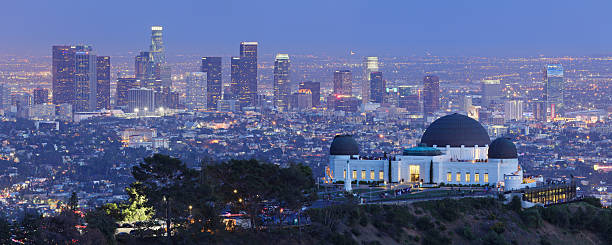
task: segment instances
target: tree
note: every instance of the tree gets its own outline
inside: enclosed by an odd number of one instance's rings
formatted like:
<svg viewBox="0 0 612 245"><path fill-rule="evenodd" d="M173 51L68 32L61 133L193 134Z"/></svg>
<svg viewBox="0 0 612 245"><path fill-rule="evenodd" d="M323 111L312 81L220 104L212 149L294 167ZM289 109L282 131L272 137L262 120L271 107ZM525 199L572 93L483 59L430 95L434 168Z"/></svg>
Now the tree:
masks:
<svg viewBox="0 0 612 245"><path fill-rule="evenodd" d="M7 221L5 217L0 217L0 244L10 244L11 242L11 226L9 222Z"/></svg>
<svg viewBox="0 0 612 245"><path fill-rule="evenodd" d="M141 183L135 182L125 189L129 197L129 200L127 204L121 205L121 220L131 222L148 220L152 218L154 211L152 207L147 204L148 200L144 191L144 187Z"/></svg>
<svg viewBox="0 0 612 245"><path fill-rule="evenodd" d="M279 202L284 206L294 211L298 214L298 224L302 206L309 201L314 201L316 198L316 193L314 189L315 184L311 168L301 164L293 164L286 168L279 169L279 174L278 183L273 183L278 186L278 192L276 195Z"/></svg>
<svg viewBox="0 0 612 245"><path fill-rule="evenodd" d="M72 211L76 211L78 208L78 197L76 193L77 192L72 192L72 193L68 202L68 208Z"/></svg>
<svg viewBox="0 0 612 245"><path fill-rule="evenodd" d="M86 215L85 219L88 225L85 232L85 239L88 243L93 244L100 244L100 241L105 241L106 244L115 244L115 230L117 229L116 224L116 220L113 216L108 214L104 208L99 208L95 210L90 212ZM100 239L100 234L103 237Z"/></svg>

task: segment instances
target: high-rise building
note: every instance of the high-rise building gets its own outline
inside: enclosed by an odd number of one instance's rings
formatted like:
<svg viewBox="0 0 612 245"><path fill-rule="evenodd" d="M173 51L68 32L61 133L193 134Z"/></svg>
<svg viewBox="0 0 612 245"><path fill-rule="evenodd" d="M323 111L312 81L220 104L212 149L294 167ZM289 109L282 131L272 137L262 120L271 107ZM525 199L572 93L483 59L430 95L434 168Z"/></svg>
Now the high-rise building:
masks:
<svg viewBox="0 0 612 245"><path fill-rule="evenodd" d="M546 66L545 73L545 82L546 86L545 90L548 118L553 119L558 115L562 114L564 99L563 101L564 93L564 72L563 68L561 64L552 64Z"/></svg>
<svg viewBox="0 0 612 245"><path fill-rule="evenodd" d="M163 26L151 26L151 43L149 51L150 51L153 57L153 61L156 65L156 79L160 80L158 85L170 88L172 84L171 77L171 72L170 67L167 63L165 52L165 47L163 41Z"/></svg>
<svg viewBox="0 0 612 245"><path fill-rule="evenodd" d="M64 45L57 45L52 47L52 81L53 103L56 104L68 103L70 104L74 103L76 90L75 71L76 68L75 57L76 52L88 52L92 51L91 46L83 45L72 46Z"/></svg>
<svg viewBox="0 0 612 245"><path fill-rule="evenodd" d="M364 104L371 101L371 98L370 100L372 90L370 87L372 83L371 82L371 73L374 72L378 72L379 70L379 58L374 56L369 56L364 58L364 62L363 66L364 68L363 81L361 86L362 90L362 100ZM378 102L376 103L380 103L382 102Z"/></svg>
<svg viewBox="0 0 612 245"><path fill-rule="evenodd" d="M217 110L218 100L222 99L222 57L203 57L202 59L201 72L206 72L207 96L207 109Z"/></svg>
<svg viewBox="0 0 612 245"><path fill-rule="evenodd" d="M207 87L207 73L203 72L190 72L186 74L186 84L188 88L186 91L186 102L185 107L191 110L203 110L209 108L207 105Z"/></svg>
<svg viewBox="0 0 612 245"><path fill-rule="evenodd" d="M534 100L531 102L532 108L533 119L536 121L546 121L546 101L540 100Z"/></svg>
<svg viewBox="0 0 612 245"><path fill-rule="evenodd" d="M257 91L257 87L258 83L257 78L257 54L258 42L240 42L240 74L238 82L239 84L238 98L242 107L247 106L256 106Z"/></svg>
<svg viewBox="0 0 612 245"><path fill-rule="evenodd" d="M313 107L312 104L312 92L308 89L299 89L297 94L296 92L297 108L297 109L301 111L302 110L310 109Z"/></svg>
<svg viewBox="0 0 612 245"><path fill-rule="evenodd" d="M523 101L519 100L509 100L504 102L504 119L506 122L514 120L517 121L521 121L523 118Z"/></svg>
<svg viewBox="0 0 612 245"><path fill-rule="evenodd" d="M370 75L370 101L376 103L383 103L386 91L386 89L385 91L386 85L382 75L382 72L377 71L375 72L371 72Z"/></svg>
<svg viewBox="0 0 612 245"><path fill-rule="evenodd" d="M389 104L387 105L399 106L399 91L398 87L387 87L386 89L385 87L385 92L384 103Z"/></svg>
<svg viewBox="0 0 612 245"><path fill-rule="evenodd" d="M290 90L290 82L289 78L290 60L288 54L277 54L275 58L273 76L274 74L274 106L281 111L284 111L288 109Z"/></svg>
<svg viewBox="0 0 612 245"><path fill-rule="evenodd" d="M421 111L420 108L418 89L418 87L413 85L414 86L399 86L398 89L399 98L398 99L398 107L403 108L405 108L408 112L417 113Z"/></svg>
<svg viewBox="0 0 612 245"><path fill-rule="evenodd" d="M98 56L97 59L96 69L97 69L96 73L97 77L97 86L96 90L97 94L97 105L96 109L111 109L110 104L110 56Z"/></svg>
<svg viewBox="0 0 612 245"><path fill-rule="evenodd" d="M140 81L136 78L125 77L121 77L117 79L116 96L116 103L115 101L116 106L127 106L128 104L128 92L130 89L137 88L141 87Z"/></svg>
<svg viewBox="0 0 612 245"><path fill-rule="evenodd" d="M34 105L41 104L45 104L48 102L48 98L49 90L45 88L35 88L33 91L33 103Z"/></svg>
<svg viewBox="0 0 612 245"><path fill-rule="evenodd" d="M73 109L77 112L94 111L97 106L96 96L97 98L97 68L96 66L97 62L96 55L89 51L80 51L75 53L75 69L74 73L75 81L75 96L73 104Z"/></svg>
<svg viewBox="0 0 612 245"><path fill-rule="evenodd" d="M336 70L335 72L334 70L333 81L333 91L335 95L352 96L352 76L351 71L347 70Z"/></svg>
<svg viewBox="0 0 612 245"><path fill-rule="evenodd" d="M320 107L320 82L307 81L305 82L301 82L298 87L299 90L306 89L310 90L311 91L312 99L312 107Z"/></svg>
<svg viewBox="0 0 612 245"><path fill-rule="evenodd" d="M225 94L226 99L234 99L238 100L240 92L244 90L243 85L244 87L244 82L243 73L241 69L242 68L241 64L241 60L242 61L240 57L231 57L231 75L230 88L230 92L229 94Z"/></svg>
<svg viewBox="0 0 612 245"><path fill-rule="evenodd" d="M481 84L481 88L482 104L485 107L487 107L493 102L500 99L502 96L502 86L500 80L483 80Z"/></svg>
<svg viewBox="0 0 612 245"><path fill-rule="evenodd" d="M141 81L141 86L148 88L159 90L162 85L162 81L160 77L159 70L160 72L159 64L154 61L154 57L152 52L140 52L140 54L136 56L135 61L135 77Z"/></svg>
<svg viewBox="0 0 612 245"><path fill-rule="evenodd" d="M133 88L128 90L128 111L134 113L147 115L149 113L154 111L155 104L154 95L154 90L146 88Z"/></svg>
<svg viewBox="0 0 612 245"><path fill-rule="evenodd" d="M439 77L432 75L425 76L423 81L424 85L423 90L423 109L424 115L430 115L434 113L440 109L440 88Z"/></svg>

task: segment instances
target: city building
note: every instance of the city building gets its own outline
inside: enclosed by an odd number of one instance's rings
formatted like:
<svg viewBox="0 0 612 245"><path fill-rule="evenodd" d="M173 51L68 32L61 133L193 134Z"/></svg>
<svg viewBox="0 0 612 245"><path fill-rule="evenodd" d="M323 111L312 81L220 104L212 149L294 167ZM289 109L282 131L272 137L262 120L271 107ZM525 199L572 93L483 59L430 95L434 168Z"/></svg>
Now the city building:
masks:
<svg viewBox="0 0 612 245"><path fill-rule="evenodd" d="M202 57L201 72L206 72L206 77L207 89L206 87L207 95L207 109L212 110L216 110L218 101L222 98L222 85L223 87L222 78L222 57Z"/></svg>
<svg viewBox="0 0 612 245"><path fill-rule="evenodd" d="M491 142L486 130L475 120L464 115L452 114L436 119L426 130L421 138L421 143L416 147L404 149L403 154L374 160L359 155L359 144L349 135L337 135L331 143L327 178L334 182L340 181L348 184L346 188L350 190L350 182L411 183L438 184L487 185L495 187L503 187L505 183L505 176L512 175L518 176L522 183L522 171L519 165L516 147L509 139L499 138Z"/></svg>
<svg viewBox="0 0 612 245"><path fill-rule="evenodd" d="M547 107L548 118L552 120L563 113L564 95L565 80L564 79L564 72L563 68L561 64L552 64L546 66L544 77L546 86L545 91L545 95Z"/></svg>
<svg viewBox="0 0 612 245"><path fill-rule="evenodd" d="M312 102L312 92L308 89L300 89L296 94L297 105L297 109L301 111L304 110L310 109L313 107Z"/></svg>
<svg viewBox="0 0 612 245"><path fill-rule="evenodd" d="M320 82L307 81L305 82L300 82L298 88L299 90L306 89L310 90L311 92L312 97L311 102L312 100L312 107L315 107L319 108L320 106Z"/></svg>
<svg viewBox="0 0 612 245"><path fill-rule="evenodd" d="M154 62L157 69L156 74L156 79L160 80L159 86L171 88L172 84L171 75L171 71L170 67L167 63L165 52L165 47L163 41L163 26L151 26L151 44L149 50L152 56Z"/></svg>
<svg viewBox="0 0 612 245"><path fill-rule="evenodd" d="M481 83L481 88L482 104L485 108L489 106L494 102L498 100L502 97L502 90L501 81L499 80L483 80Z"/></svg>
<svg viewBox="0 0 612 245"><path fill-rule="evenodd" d="M208 108L207 103L208 94L207 87L208 89L207 78L207 73L203 72L189 72L185 74L187 87L186 92L186 96L185 105L187 109L194 110L204 110Z"/></svg>
<svg viewBox="0 0 612 245"><path fill-rule="evenodd" d="M127 106L128 104L128 91L133 88L137 88L141 87L140 80L136 78L128 77L121 77L117 79L116 94L116 98L115 105L119 107Z"/></svg>
<svg viewBox="0 0 612 245"><path fill-rule="evenodd" d="M97 56L90 51L80 51L75 53L75 69L74 73L75 89L75 95L73 103L73 109L77 112L82 112L95 111L97 106L97 85L98 81L97 76Z"/></svg>
<svg viewBox="0 0 612 245"><path fill-rule="evenodd" d="M504 102L504 119L506 122L511 121L521 121L523 118L523 101L519 100L509 100Z"/></svg>
<svg viewBox="0 0 612 245"><path fill-rule="evenodd" d="M290 60L288 54L277 54L275 59L274 66L273 77L274 75L274 82L273 86L274 92L274 105L277 109L281 111L285 111L288 107L289 102L290 88L290 81L289 77L290 67Z"/></svg>
<svg viewBox="0 0 612 245"><path fill-rule="evenodd" d="M162 84L161 76L159 72L160 71L159 64L154 61L154 57L152 52L143 51L135 57L135 77L141 81L141 86L148 88L155 89L161 88Z"/></svg>
<svg viewBox="0 0 612 245"><path fill-rule="evenodd" d="M48 103L43 103L39 104L35 104L31 106L28 110L28 119L31 120L41 120L50 121L55 120L56 108L54 104Z"/></svg>
<svg viewBox="0 0 612 245"><path fill-rule="evenodd" d="M128 90L128 112L135 113L139 115L147 115L150 113L154 112L155 106L155 94L154 90L146 88L133 88Z"/></svg>
<svg viewBox="0 0 612 245"><path fill-rule="evenodd" d="M369 101L376 103L383 103L384 101L386 90L386 85L382 75L382 72L377 71L375 72L371 72L370 75L370 99Z"/></svg>
<svg viewBox="0 0 612 245"><path fill-rule="evenodd" d="M110 70L111 65L110 64L110 56L98 56L97 59L96 71L97 79L97 86L96 90L97 94L97 104L96 109L111 109L110 104Z"/></svg>
<svg viewBox="0 0 612 245"><path fill-rule="evenodd" d="M76 61L75 56L76 52L88 52L92 51L91 46L83 45L72 46L64 45L56 45L52 47L52 80L53 104L74 103L76 94L76 82L75 77Z"/></svg>
<svg viewBox="0 0 612 245"><path fill-rule="evenodd" d="M423 109L424 115L431 115L436 112L440 109L440 88L439 77L431 75L424 76L423 85L424 83L423 92Z"/></svg>
<svg viewBox="0 0 612 245"><path fill-rule="evenodd" d="M352 96L352 76L351 71L347 70L335 70L333 76L333 92L335 95L348 96Z"/></svg>
<svg viewBox="0 0 612 245"><path fill-rule="evenodd" d="M257 54L258 42L240 42L240 56L237 60L236 57L232 57L231 63L232 73L232 81L231 85L234 86L232 92L240 102L240 107L251 107L256 105L257 91Z"/></svg>
<svg viewBox="0 0 612 245"><path fill-rule="evenodd" d="M44 104L48 103L49 99L48 101L49 90L45 88L35 88L33 91L33 103L34 105L39 104Z"/></svg>
<svg viewBox="0 0 612 245"><path fill-rule="evenodd" d="M379 70L379 58L374 56L369 56L364 58L364 65L363 63L364 71L361 87L362 89L362 96L363 104L365 104L373 100L370 99L372 90L370 87L372 83L371 80L371 73L380 71ZM375 102L378 103L382 103L380 102Z"/></svg>

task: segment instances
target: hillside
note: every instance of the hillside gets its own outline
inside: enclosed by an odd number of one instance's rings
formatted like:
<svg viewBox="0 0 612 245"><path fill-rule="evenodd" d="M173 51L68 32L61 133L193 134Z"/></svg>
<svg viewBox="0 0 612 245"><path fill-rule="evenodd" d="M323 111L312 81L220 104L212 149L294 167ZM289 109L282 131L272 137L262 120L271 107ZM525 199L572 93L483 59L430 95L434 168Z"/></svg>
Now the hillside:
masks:
<svg viewBox="0 0 612 245"><path fill-rule="evenodd" d="M363 206L348 204L321 209L309 210L313 224L300 231L288 229L263 232L236 232L217 236L216 241L220 243L249 244L270 244L271 240L276 244L553 244L557 245L568 244L612 244L612 210L596 207L591 200L543 208L534 208L523 210L514 204L504 205L494 199L482 199L467 198L458 200L449 199L416 203L404 206L388 205L371 205Z"/></svg>

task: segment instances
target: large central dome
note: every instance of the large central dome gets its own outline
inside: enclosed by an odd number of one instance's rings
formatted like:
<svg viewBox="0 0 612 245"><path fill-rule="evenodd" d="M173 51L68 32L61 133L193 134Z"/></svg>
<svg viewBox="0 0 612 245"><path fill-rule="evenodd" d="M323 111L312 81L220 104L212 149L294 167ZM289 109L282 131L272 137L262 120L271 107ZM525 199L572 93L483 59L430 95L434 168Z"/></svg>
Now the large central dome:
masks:
<svg viewBox="0 0 612 245"><path fill-rule="evenodd" d="M459 147L463 145L467 147L472 147L476 145L483 146L490 144L490 139L487 132L480 123L473 119L464 115L455 113L440 118L434 121L426 130L421 139L421 142L429 146L437 145L439 147L444 147L449 144L452 147Z"/></svg>

